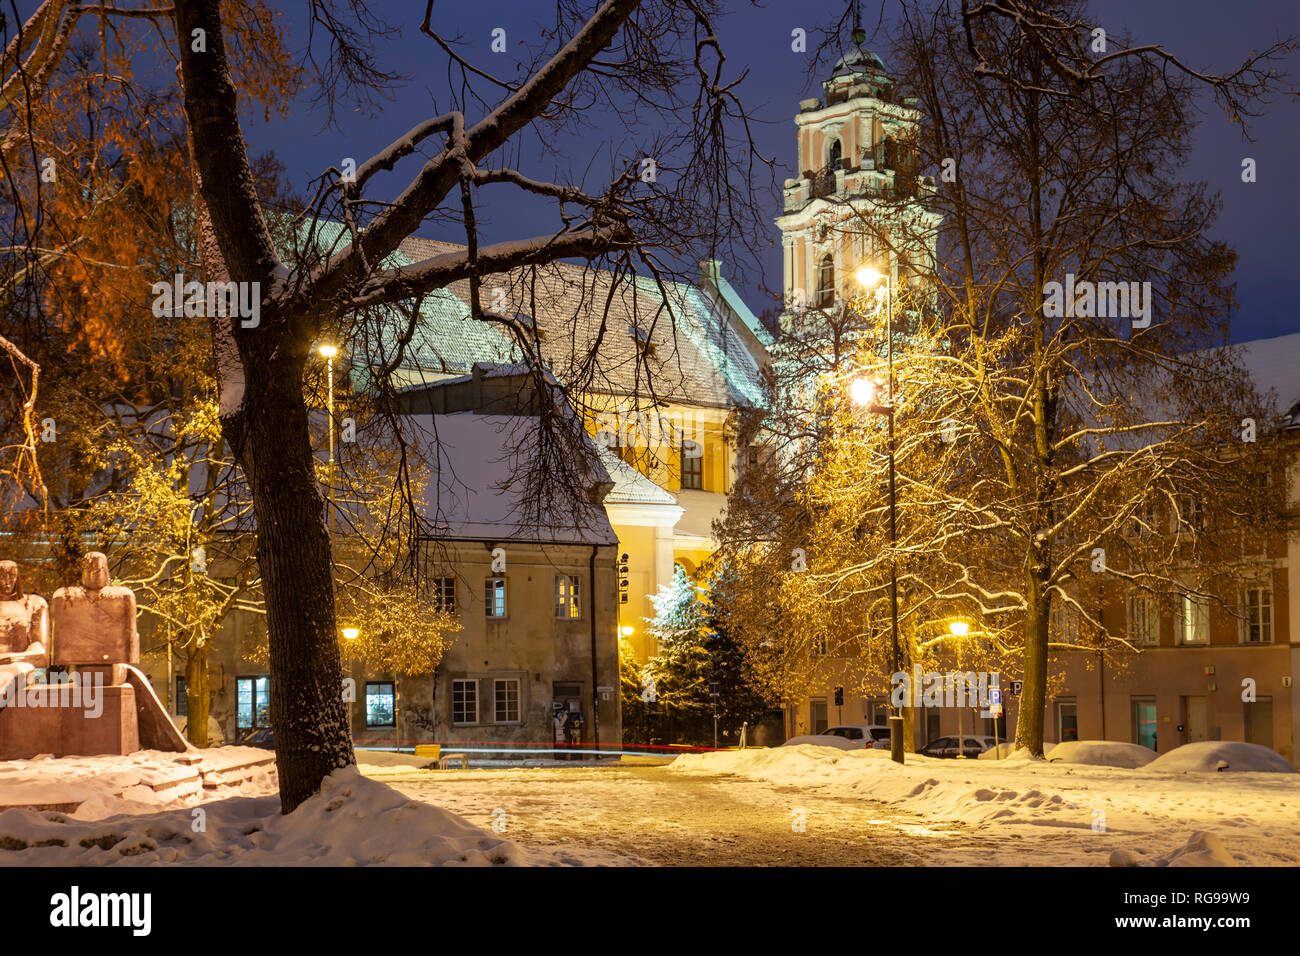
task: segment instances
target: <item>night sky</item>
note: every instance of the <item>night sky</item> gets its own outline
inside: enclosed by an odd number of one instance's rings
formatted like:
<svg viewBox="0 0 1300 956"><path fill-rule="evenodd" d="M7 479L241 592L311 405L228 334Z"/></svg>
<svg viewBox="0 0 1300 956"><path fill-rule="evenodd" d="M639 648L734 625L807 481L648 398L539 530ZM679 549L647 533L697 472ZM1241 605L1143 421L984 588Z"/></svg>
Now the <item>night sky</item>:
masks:
<svg viewBox="0 0 1300 956"><path fill-rule="evenodd" d="M1250 123L1251 144L1207 97L1187 178L1206 181L1224 200L1216 237L1225 239L1240 253L1236 275L1239 307L1232 320L1232 339L1239 341L1300 331L1300 292L1293 277L1300 198L1300 106L1292 99L1276 101ZM341 106L332 129L322 108L312 107L311 89L303 92L286 122L252 123L246 128L253 151L273 150L287 167L291 181L300 191L327 166L348 155L361 160L431 113L431 96L445 106L446 73L432 40L417 32L424 4L409 2L376 6L403 30L379 49L380 64L407 76L409 81L379 108ZM794 174L793 117L800 99L821 93L817 81L829 72L830 62L820 63L810 78L810 55L790 52L790 33L797 26L810 31L809 50L815 49L814 31L830 27L843 9L842 0L770 0L759 7L735 0L718 28L731 78L748 65L752 71L739 90L743 101L761 122L755 128L760 152L779 161L775 184ZM1300 4L1290 0L1225 3L1208 0L1097 0L1092 5L1095 21L1112 33L1127 30L1137 42L1158 42L1199 70L1224 70L1283 36L1300 33ZM440 32L463 37L462 53L475 62L510 76L499 64L512 55L490 53L492 28L505 27L510 48L540 42L535 24L553 7L537 0L477 0L473 3L439 2L434 7ZM759 293L760 287L781 288L779 234L773 224L761 261L728 262L725 267L755 312L772 304ZM488 240L544 233L557 227L553 208L488 208ZM298 4L285 16L293 48L303 48L308 33ZM575 164L580 169L598 144L590 135L574 144ZM864 0L862 18L870 31L882 14L880 3ZM1248 185L1240 180L1243 157L1257 160L1257 181ZM420 235L463 242L463 235L430 226ZM773 187L770 205L772 219L779 213L779 191ZM530 168L525 153L524 172L549 175L551 167ZM1300 78L1299 53L1289 70ZM889 17L895 5L885 2L882 15ZM889 64L888 49L878 50ZM394 186L406 179L389 177Z"/></svg>

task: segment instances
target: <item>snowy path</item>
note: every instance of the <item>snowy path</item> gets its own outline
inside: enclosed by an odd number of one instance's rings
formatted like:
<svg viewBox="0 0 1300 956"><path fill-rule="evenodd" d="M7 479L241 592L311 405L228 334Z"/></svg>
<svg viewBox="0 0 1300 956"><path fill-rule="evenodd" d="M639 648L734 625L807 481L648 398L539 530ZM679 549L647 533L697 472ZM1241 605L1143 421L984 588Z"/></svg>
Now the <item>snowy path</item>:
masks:
<svg viewBox="0 0 1300 956"><path fill-rule="evenodd" d="M482 827L505 824L503 834L523 845L579 852L590 848L631 856L628 861L666 865L1108 865L1113 850L1127 851L1137 863L1153 865L1184 847L1194 832L1207 831L1222 839L1231 858L1244 865L1294 865L1300 861L1300 776L1291 773L1181 774L1082 766L943 761L913 757L905 769L889 763L884 753L848 752L812 747L679 758L675 767L620 766L431 772L388 770L378 777L410 797L461 814Z"/></svg>
<svg viewBox="0 0 1300 956"><path fill-rule="evenodd" d="M670 773L667 767L600 767L400 774L384 774L378 778L407 795L460 814L482 827L492 827L494 809L504 811L505 835L526 846L601 849L635 857L627 862L667 865L938 865L979 862L995 839L961 823L928 824L916 815L872 801L845 799L791 786L780 786L727 774L703 776ZM805 830L795 831L795 811L802 809Z"/></svg>

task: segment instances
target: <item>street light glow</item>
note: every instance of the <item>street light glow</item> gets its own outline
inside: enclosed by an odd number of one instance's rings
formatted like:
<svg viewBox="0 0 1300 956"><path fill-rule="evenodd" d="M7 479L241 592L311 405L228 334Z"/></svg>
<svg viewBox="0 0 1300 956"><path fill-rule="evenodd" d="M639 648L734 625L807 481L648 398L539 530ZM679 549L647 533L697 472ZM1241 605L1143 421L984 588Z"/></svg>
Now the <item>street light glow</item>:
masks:
<svg viewBox="0 0 1300 956"><path fill-rule="evenodd" d="M319 354L328 359L332 358L337 354L337 350L336 346L326 344L319 347Z"/></svg>
<svg viewBox="0 0 1300 956"><path fill-rule="evenodd" d="M856 280L865 288L871 288L881 281L888 278L887 274L871 266L863 266L858 269L856 273Z"/></svg>
<svg viewBox="0 0 1300 956"><path fill-rule="evenodd" d="M858 378L851 383L850 394L854 402L861 406L870 406L874 402L876 391L876 384L867 378Z"/></svg>
<svg viewBox="0 0 1300 956"><path fill-rule="evenodd" d="M949 629L952 634L957 637L965 637L969 631L969 623L959 620L955 620L949 623Z"/></svg>
<svg viewBox="0 0 1300 956"><path fill-rule="evenodd" d="M620 626L619 631L621 635L625 637L629 636L633 634L635 630L635 628L631 626Z"/></svg>
<svg viewBox="0 0 1300 956"><path fill-rule="evenodd" d="M355 640L359 635L359 627L346 627L342 629L342 633L345 639L350 640Z"/></svg>

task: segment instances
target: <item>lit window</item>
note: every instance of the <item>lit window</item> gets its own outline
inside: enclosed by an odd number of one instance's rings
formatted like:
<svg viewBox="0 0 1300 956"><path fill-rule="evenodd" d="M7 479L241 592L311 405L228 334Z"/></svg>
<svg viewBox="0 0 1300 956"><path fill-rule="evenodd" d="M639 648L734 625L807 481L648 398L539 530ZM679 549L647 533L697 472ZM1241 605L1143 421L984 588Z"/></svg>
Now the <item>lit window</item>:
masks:
<svg viewBox="0 0 1300 956"><path fill-rule="evenodd" d="M1152 596L1143 594L1135 594L1128 597L1128 639L1134 644L1152 645L1157 644L1159 639L1159 624L1156 603Z"/></svg>
<svg viewBox="0 0 1300 956"><path fill-rule="evenodd" d="M574 619L581 617L579 604L580 584L578 576L574 575L555 575L555 618Z"/></svg>
<svg viewBox="0 0 1300 956"><path fill-rule="evenodd" d="M817 279L816 305L820 308L826 308L833 304L835 296L835 272L833 260L830 254L826 254L822 259L818 268Z"/></svg>
<svg viewBox="0 0 1300 956"><path fill-rule="evenodd" d="M828 640L825 634L816 636L811 643L811 656L815 658L819 658L827 656L828 652Z"/></svg>
<svg viewBox="0 0 1300 956"><path fill-rule="evenodd" d="M495 679L494 684L494 719L496 723L516 723L520 721L520 679Z"/></svg>
<svg viewBox="0 0 1300 956"><path fill-rule="evenodd" d="M430 580L430 594L435 610L442 612L454 613L456 609L456 582L454 577L437 577Z"/></svg>
<svg viewBox="0 0 1300 956"><path fill-rule="evenodd" d="M237 730L248 730L268 728L270 724L269 711L269 677L265 676L236 678Z"/></svg>
<svg viewBox="0 0 1300 956"><path fill-rule="evenodd" d="M1210 615L1209 600L1207 596L1190 592L1183 592L1179 600L1178 630L1180 643L1190 645L1201 645L1209 643L1209 619Z"/></svg>
<svg viewBox="0 0 1300 956"><path fill-rule="evenodd" d="M1271 588L1257 583L1244 585L1241 591L1242 619L1242 641L1248 643L1272 643L1272 595Z"/></svg>
<svg viewBox="0 0 1300 956"><path fill-rule="evenodd" d="M365 719L366 727L395 727L395 691L393 682L366 682L365 687Z"/></svg>
<svg viewBox="0 0 1300 956"><path fill-rule="evenodd" d="M506 578L487 578L485 585L485 615L490 618L504 618L506 614Z"/></svg>
<svg viewBox="0 0 1300 956"><path fill-rule="evenodd" d="M477 681L472 679L453 679L452 684L452 718L453 724L474 724L478 723Z"/></svg>

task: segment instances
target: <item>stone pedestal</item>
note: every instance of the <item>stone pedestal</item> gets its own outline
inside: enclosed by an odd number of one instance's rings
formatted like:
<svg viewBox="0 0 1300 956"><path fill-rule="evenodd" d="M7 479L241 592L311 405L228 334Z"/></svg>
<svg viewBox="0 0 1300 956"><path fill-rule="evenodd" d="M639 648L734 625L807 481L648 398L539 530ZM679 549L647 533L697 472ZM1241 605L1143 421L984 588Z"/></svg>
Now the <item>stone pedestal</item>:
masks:
<svg viewBox="0 0 1300 956"><path fill-rule="evenodd" d="M58 756L90 756L110 754L127 754L140 749L136 697L132 686L103 686L96 689L97 699L95 711L88 710L84 700L72 701L66 688L56 684L26 687L24 705L0 708L0 760L27 759L42 753ZM40 706L27 706L27 699L43 700Z"/></svg>

